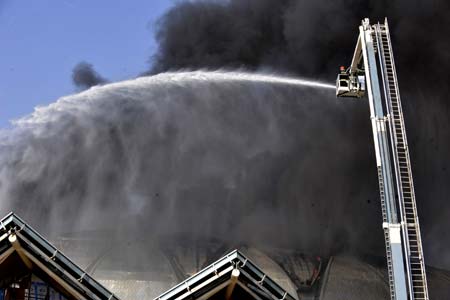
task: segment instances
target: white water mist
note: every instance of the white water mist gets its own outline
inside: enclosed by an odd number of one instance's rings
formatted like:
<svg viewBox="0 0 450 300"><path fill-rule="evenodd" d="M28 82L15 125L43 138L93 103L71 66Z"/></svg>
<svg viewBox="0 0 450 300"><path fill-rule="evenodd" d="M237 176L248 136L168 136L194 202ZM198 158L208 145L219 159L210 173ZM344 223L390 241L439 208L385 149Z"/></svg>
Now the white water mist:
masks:
<svg viewBox="0 0 450 300"><path fill-rule="evenodd" d="M342 249L357 248L362 237L380 231L379 236L361 246L368 251L383 245L382 234L379 229L376 185L369 184L369 179L377 173L361 174L360 162L372 162L371 151L359 151L371 143L365 103L352 103L344 107L338 104L329 84L293 78L235 72L210 72L198 71L160 74L92 88L79 94L63 97L53 104L37 109L33 114L18 121L0 147L0 182L1 212L14 210L42 230L52 233L82 230L107 229L112 238L125 234L129 237L151 238L181 234L199 239L213 237L228 241L285 245L318 253L326 253ZM362 131L357 140L348 132L349 125ZM360 198L375 200L361 204Z"/></svg>

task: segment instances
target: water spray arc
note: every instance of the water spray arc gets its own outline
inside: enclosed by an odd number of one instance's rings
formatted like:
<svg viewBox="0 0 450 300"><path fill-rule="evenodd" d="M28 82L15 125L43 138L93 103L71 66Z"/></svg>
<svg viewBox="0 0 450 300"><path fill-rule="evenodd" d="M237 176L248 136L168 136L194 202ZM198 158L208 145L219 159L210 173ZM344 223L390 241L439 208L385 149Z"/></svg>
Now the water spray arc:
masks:
<svg viewBox="0 0 450 300"><path fill-rule="evenodd" d="M195 71L193 72L179 73L181 72L173 73L165 73L164 76L168 76L170 78L174 76L187 80L191 79L196 80L222 81L223 82L231 81L250 82L257 82L273 84L296 85L316 88L329 89L335 89L333 85L318 81L306 79L267 74L248 73L242 72L225 72L219 71L213 72Z"/></svg>
<svg viewBox="0 0 450 300"><path fill-rule="evenodd" d="M405 127L389 31L388 23L371 25L368 19L363 19L360 31L351 65L348 69L342 68L337 80L336 95L342 97L361 97L364 93L367 85L367 92L369 101L380 190L389 280L391 291L391 299L398 300L429 299L419 222L417 210Z"/></svg>
<svg viewBox="0 0 450 300"><path fill-rule="evenodd" d="M34 113L17 121L14 127L0 143L0 195L4 200L0 209L19 213L39 224L37 219L51 219L57 225L41 224L48 230L72 231L106 227L120 231L111 221L118 218L127 219L122 224L132 231L143 228L152 228L155 235L168 235L189 228L189 235L222 236L225 229L228 236L239 239L250 236L257 242L276 230L286 232L285 237L275 238L270 243L303 243L309 248L331 249L333 236L348 225L326 226L314 214L321 215L327 206L316 204L328 197L318 196L314 190L297 192L298 178L302 178L305 185L309 182L309 168L300 167L319 158L322 149L334 145L335 136L343 136L344 124L335 122L342 106L335 103L331 85L287 77L240 72L214 71L192 71L167 73L94 87L80 93L63 97L49 106L37 108ZM327 235L320 235L290 230L301 223L316 224L316 228L323 228ZM313 153L310 148L316 146L309 137L320 130L323 145ZM224 226L232 219L239 223L240 229L230 233ZM290 205L303 206L304 216L290 214ZM316 205L310 208L309 204L293 204L296 197L307 198ZM337 157L350 154L344 143L338 145ZM293 165L286 159L299 157L299 164ZM349 198L351 190L342 190L342 198ZM335 169L349 168L351 173L356 171L352 166L346 165ZM326 116L319 121L313 111ZM253 229L258 224L261 234L254 234ZM282 214L288 223L277 222ZM223 209L224 213L216 217L216 212ZM334 164L332 157L324 161ZM62 214L74 217L61 219ZM133 218L139 225L128 222ZM177 222L166 222L175 217ZM273 213L273 206L279 211Z"/></svg>

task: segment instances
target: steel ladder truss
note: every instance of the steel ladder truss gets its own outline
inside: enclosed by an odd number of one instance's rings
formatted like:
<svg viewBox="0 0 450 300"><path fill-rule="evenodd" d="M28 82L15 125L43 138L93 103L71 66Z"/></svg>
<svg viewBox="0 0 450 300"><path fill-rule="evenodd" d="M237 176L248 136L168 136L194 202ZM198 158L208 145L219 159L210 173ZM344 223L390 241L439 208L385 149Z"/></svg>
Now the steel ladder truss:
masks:
<svg viewBox="0 0 450 300"><path fill-rule="evenodd" d="M396 300L428 300L428 292L418 216L415 198L409 153L392 48L387 21L383 24L370 25L369 19L364 19L359 29L359 35L351 64L349 68L338 75L337 86L337 96L354 97L361 98L361 91L367 91L378 175L386 250L391 299ZM347 75L343 78L351 78L359 80L358 90L361 85L361 90L354 91L349 84L342 85L343 80L341 75ZM364 82L359 79L364 74Z"/></svg>
<svg viewBox="0 0 450 300"><path fill-rule="evenodd" d="M360 34L350 70L351 75L359 72L361 63L366 78L377 164L383 220L383 226L386 245L386 251L391 298L398 300L429 300L426 277L414 189L404 121L391 43L387 21L383 24L370 25L369 20L365 19L360 27Z"/></svg>
<svg viewBox="0 0 450 300"><path fill-rule="evenodd" d="M372 25L372 35L379 62L384 91L385 108L387 113L387 122L389 125L389 131L391 146L391 154L394 167L395 181L397 193L400 216L406 275L409 289L410 299L420 300L424 299L428 300L428 291L419 224L411 167L404 120L400 98L392 48L387 20L382 24ZM388 243L387 244L387 253L389 252Z"/></svg>
<svg viewBox="0 0 450 300"><path fill-rule="evenodd" d="M392 224L398 225L397 213L397 208L387 206L392 202L395 197L391 194L390 200L386 201L385 194L385 185L393 186L393 181L387 182L384 180L383 171L386 172L386 168L383 168L381 161L377 167L377 168L382 215L384 236L386 251L386 256L388 271L388 278L390 289L390 296L392 300L396 300L399 293L396 293L396 288L394 272L393 261L391 246L392 242L390 238L391 233L390 228ZM379 46L375 32L376 31L371 31L370 36L373 49L373 57L379 52ZM386 128L384 123L388 120L384 116L383 108L381 110L383 117L380 121ZM388 209L395 210L391 214ZM405 298L406 296L406 285L404 286L405 292ZM379 146L375 145L376 148L380 148ZM399 288L397 285L397 291ZM380 98L381 100L381 93Z"/></svg>
<svg viewBox="0 0 450 300"><path fill-rule="evenodd" d="M388 280L389 282L391 299L395 299L395 293L394 284L393 271L392 254L390 244L389 233L389 229L387 226L383 226L384 235L386 250L386 255L388 270ZM378 166L378 177L380 194L382 214L383 224L388 224L387 211L384 188L384 182L381 168Z"/></svg>

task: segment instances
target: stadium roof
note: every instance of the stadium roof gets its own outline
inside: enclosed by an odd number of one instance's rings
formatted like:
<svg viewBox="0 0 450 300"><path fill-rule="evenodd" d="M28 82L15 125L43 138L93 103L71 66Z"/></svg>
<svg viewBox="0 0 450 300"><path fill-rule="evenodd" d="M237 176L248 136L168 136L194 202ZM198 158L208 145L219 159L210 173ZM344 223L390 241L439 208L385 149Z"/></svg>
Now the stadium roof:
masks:
<svg viewBox="0 0 450 300"><path fill-rule="evenodd" d="M119 298L109 291L80 268L32 228L16 215L14 213L10 213L0 221L0 281L5 285L8 278L19 278L20 275L30 271L36 274L43 280L49 283L70 299L95 300L118 300Z"/></svg>
<svg viewBox="0 0 450 300"><path fill-rule="evenodd" d="M295 300L295 298L284 290L246 257L240 251L235 250L174 287L158 297L157 300L174 300L195 299L199 300L212 299L223 299L228 300L232 298L239 299L276 300L284 299L289 300Z"/></svg>
<svg viewBox="0 0 450 300"><path fill-rule="evenodd" d="M0 221L0 283L4 286L10 284L7 278L15 279L31 272L38 276L70 299L97 300L118 300L119 298L109 291L79 267L15 214L10 213ZM247 298L259 300L296 300L293 296L288 293L245 256L240 252L235 250L164 293L156 299L161 300L174 300L195 299L199 300L214 299L228 300L232 299Z"/></svg>

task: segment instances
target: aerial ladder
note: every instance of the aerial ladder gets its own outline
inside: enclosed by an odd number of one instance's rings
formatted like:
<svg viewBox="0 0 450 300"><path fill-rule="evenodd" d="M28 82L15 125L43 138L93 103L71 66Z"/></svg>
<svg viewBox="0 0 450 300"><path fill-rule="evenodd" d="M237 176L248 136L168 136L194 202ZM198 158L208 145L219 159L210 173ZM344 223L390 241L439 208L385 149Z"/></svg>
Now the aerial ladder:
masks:
<svg viewBox="0 0 450 300"><path fill-rule="evenodd" d="M357 43L351 64L348 68L342 67L338 75L336 85L336 96L341 97L349 97L362 98L367 91L374 142L383 220L383 224L391 299L400 300L429 300L422 244L408 146L392 47L387 20L382 24L370 24L369 19L364 19L360 27Z"/></svg>

